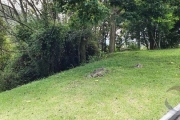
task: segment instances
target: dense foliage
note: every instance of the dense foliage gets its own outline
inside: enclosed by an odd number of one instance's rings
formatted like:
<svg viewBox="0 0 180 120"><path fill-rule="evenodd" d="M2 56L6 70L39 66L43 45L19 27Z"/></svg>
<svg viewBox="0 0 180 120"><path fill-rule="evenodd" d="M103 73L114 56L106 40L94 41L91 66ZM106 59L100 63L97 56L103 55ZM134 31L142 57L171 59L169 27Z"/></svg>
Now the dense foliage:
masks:
<svg viewBox="0 0 180 120"><path fill-rule="evenodd" d="M59 25L61 26L51 26L47 28L42 28L35 30L37 31L32 31L28 29L21 26L17 26L17 32L16 34L18 38L21 42L23 46L24 50L12 61L12 59L9 60L13 62L7 66L6 66L5 70L1 79L1 89L3 90L10 89L18 85L21 85L30 82L39 78L45 77L52 74L80 65L80 55L79 57L80 52L79 50L80 44L80 40L85 36L86 36L88 40L88 33L80 31L72 31L67 28L68 27L63 26ZM87 55L87 59L88 61L88 56L92 56L98 53L98 51L96 45L91 42L87 44L86 50Z"/></svg>
<svg viewBox="0 0 180 120"><path fill-rule="evenodd" d="M15 87L64 70L69 69L88 62L105 52L121 51L123 49L131 49L136 50L141 48L142 46L152 50L155 49L159 49L179 47L180 37L180 16L179 11L180 2L177 0L170 1L166 0L158 0L160 1L152 0L89 0L45 0L41 1L37 0L35 2L28 0L8 0L9 5L1 3L0 14L3 18L0 22L1 27L0 38L0 75L2 76L0 79L0 90L7 90ZM135 40L134 43L130 41Z"/></svg>
<svg viewBox="0 0 180 120"><path fill-rule="evenodd" d="M2 28L4 25L4 23L2 19L0 19L0 64L1 62L0 67L0 73L2 71L5 65L6 59L6 57L4 53L5 41L5 36L6 34L3 28Z"/></svg>

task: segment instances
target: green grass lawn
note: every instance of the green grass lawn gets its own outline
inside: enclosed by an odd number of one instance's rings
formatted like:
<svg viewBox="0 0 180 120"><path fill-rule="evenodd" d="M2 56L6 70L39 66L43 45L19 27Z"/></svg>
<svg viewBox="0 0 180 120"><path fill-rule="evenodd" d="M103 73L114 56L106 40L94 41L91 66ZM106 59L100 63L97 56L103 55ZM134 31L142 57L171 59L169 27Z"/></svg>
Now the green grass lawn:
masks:
<svg viewBox="0 0 180 120"><path fill-rule="evenodd" d="M180 49L173 49L171 50L143 51L123 52L109 55L106 59L69 70L29 84L16 88L12 90L0 93L0 120L157 120L163 116L168 110L164 104L166 97L172 106L176 106L180 101L180 92L174 91L166 92L170 87L180 85ZM94 70L101 67L105 67L110 71L107 75L97 78L86 78L85 76L92 72ZM142 68L134 68L134 66L140 62L143 66Z"/></svg>

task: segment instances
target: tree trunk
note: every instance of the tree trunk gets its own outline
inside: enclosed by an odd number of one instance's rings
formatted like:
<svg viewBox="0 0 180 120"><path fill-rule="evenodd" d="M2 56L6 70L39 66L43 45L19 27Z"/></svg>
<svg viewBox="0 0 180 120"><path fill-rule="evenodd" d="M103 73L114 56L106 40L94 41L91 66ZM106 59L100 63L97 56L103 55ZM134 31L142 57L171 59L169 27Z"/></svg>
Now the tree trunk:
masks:
<svg viewBox="0 0 180 120"><path fill-rule="evenodd" d="M154 49L154 45L155 43L152 35L150 31L149 33L149 38L150 46L150 50L153 50Z"/></svg>
<svg viewBox="0 0 180 120"><path fill-rule="evenodd" d="M158 46L159 50L161 48L161 44L160 33L158 31L157 34Z"/></svg>
<svg viewBox="0 0 180 120"><path fill-rule="evenodd" d="M137 39L138 44L138 48L140 51L141 46L140 33L140 31L137 31L137 35L138 41Z"/></svg>
<svg viewBox="0 0 180 120"><path fill-rule="evenodd" d="M152 27L149 27L148 30L148 34L150 46L150 50L154 50L155 44L155 42L153 38L153 34L152 31L153 31Z"/></svg>
<svg viewBox="0 0 180 120"><path fill-rule="evenodd" d="M105 22L104 21L102 27L101 32L102 36L101 47L101 51L106 52L107 52L106 47L107 47L106 43L107 35L107 26Z"/></svg>
<svg viewBox="0 0 180 120"><path fill-rule="evenodd" d="M150 50L153 50L154 48L154 40L151 39L150 42Z"/></svg>
<svg viewBox="0 0 180 120"><path fill-rule="evenodd" d="M81 63L85 63L86 61L86 44L87 42L85 38L83 38L85 37L81 38L80 47L80 61Z"/></svg>
<svg viewBox="0 0 180 120"><path fill-rule="evenodd" d="M23 15L24 21L26 24L27 22L27 2L23 2L23 0L19 0L20 4L21 11Z"/></svg>
<svg viewBox="0 0 180 120"><path fill-rule="evenodd" d="M48 18L49 20L48 15L48 6L46 0L43 0L42 9L43 7L42 13L42 17L44 24L45 28L49 26L49 23L48 20L49 22Z"/></svg>
<svg viewBox="0 0 180 120"><path fill-rule="evenodd" d="M111 14L110 28L110 35L109 48L109 53L111 53L115 51L115 45L116 31L116 22L114 17L116 16L112 15Z"/></svg>
<svg viewBox="0 0 180 120"><path fill-rule="evenodd" d="M103 22L102 28L102 32L101 30L102 36L101 47L101 51L104 51L104 43L106 42L105 37L105 35L104 24Z"/></svg>

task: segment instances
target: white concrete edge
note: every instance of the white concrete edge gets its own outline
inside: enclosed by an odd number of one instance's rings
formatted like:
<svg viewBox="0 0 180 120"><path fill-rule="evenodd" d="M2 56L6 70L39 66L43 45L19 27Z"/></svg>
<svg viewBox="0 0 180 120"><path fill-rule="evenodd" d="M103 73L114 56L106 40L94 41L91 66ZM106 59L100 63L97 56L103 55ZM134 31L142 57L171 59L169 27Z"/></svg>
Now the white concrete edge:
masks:
<svg viewBox="0 0 180 120"><path fill-rule="evenodd" d="M176 117L180 115L180 104L179 104L171 110L160 119L161 120L175 120Z"/></svg>

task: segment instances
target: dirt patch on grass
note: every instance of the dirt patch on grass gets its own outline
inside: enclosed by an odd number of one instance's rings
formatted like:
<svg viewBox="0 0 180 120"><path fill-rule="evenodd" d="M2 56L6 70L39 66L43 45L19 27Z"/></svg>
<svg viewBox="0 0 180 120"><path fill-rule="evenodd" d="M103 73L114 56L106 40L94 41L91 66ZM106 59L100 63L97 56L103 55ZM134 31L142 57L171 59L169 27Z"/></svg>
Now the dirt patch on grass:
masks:
<svg viewBox="0 0 180 120"><path fill-rule="evenodd" d="M103 76L108 73L110 73L108 72L110 71L105 68L99 68L95 70L94 71L85 77L89 78L102 77Z"/></svg>

